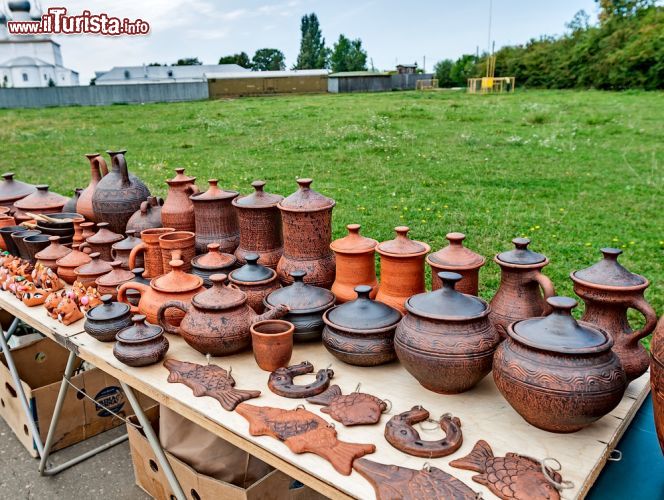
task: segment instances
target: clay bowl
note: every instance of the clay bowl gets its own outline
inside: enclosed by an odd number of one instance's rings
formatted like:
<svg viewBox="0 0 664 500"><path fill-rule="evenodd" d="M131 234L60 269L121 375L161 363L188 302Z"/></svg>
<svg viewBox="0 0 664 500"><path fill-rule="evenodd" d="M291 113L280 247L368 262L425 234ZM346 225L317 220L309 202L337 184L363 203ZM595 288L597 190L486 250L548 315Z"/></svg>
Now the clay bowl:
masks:
<svg viewBox="0 0 664 500"><path fill-rule="evenodd" d="M260 368L265 371L272 372L281 367L287 367L292 355L293 345L293 333L295 328L293 324L289 322L281 320L266 320L255 323L250 326L254 356L257 363Z"/></svg>
<svg viewBox="0 0 664 500"><path fill-rule="evenodd" d="M35 254L47 247L50 243L48 235L44 234L38 234L23 238L23 244L26 250L28 256L27 258L33 265L36 261Z"/></svg>
<svg viewBox="0 0 664 500"><path fill-rule="evenodd" d="M18 255L22 258L28 260L29 257L27 249L24 244L23 239L27 237L41 234L41 232L37 230L30 230L26 231L20 231L12 233L11 236L18 251Z"/></svg>
<svg viewBox="0 0 664 500"><path fill-rule="evenodd" d="M0 235L2 238L8 251L14 256L18 256L19 252L17 247L11 235L13 232L27 231L28 229L22 226L14 225L12 226L7 226L0 228Z"/></svg>
<svg viewBox="0 0 664 500"><path fill-rule="evenodd" d="M45 228L61 229L65 229L69 228L73 229L73 222L65 219L79 219L84 217L80 214L74 213L62 213L48 214L47 216L52 219L57 219L54 222L41 220L37 222L38 226Z"/></svg>

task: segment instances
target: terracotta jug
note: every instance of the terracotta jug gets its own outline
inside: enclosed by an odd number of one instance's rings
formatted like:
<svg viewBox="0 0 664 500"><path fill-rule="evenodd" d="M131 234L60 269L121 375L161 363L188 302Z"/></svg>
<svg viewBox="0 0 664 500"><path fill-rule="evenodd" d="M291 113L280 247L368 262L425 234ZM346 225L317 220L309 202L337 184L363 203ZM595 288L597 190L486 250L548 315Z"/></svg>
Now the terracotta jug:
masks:
<svg viewBox="0 0 664 500"><path fill-rule="evenodd" d="M71 285L75 282L77 277L75 271L76 268L90 262L91 258L89 255L79 250L79 244L72 244L72 251L63 257L59 258L56 262L58 276L67 283Z"/></svg>
<svg viewBox="0 0 664 500"><path fill-rule="evenodd" d="M282 230L282 224L281 215L277 205L283 200L283 196L264 192L265 181L257 180L251 183L255 191L249 195L235 198L232 203L236 210L239 222L240 234L240 243L235 252L239 265L245 264L247 254L257 253L260 257L258 263L272 269L276 268L283 251Z"/></svg>
<svg viewBox="0 0 664 500"><path fill-rule="evenodd" d="M664 455L664 316L659 321L651 342L651 358L650 365L651 373L650 375L655 425L658 436L661 449Z"/></svg>
<svg viewBox="0 0 664 500"><path fill-rule="evenodd" d="M49 186L44 184L36 186L37 190L33 193L15 202L14 206L16 209L15 217L17 221L26 222L32 218L25 213L27 212L37 214L48 214L61 212L63 207L68 200L68 198L56 193L49 191Z"/></svg>
<svg viewBox="0 0 664 500"><path fill-rule="evenodd" d="M99 181L93 195L92 204L95 218L109 223L109 229L116 233L125 233L127 222L133 213L140 208L141 203L150 195L149 189L136 176L129 174L125 158L126 150L116 152L108 151L112 162L111 171Z"/></svg>
<svg viewBox="0 0 664 500"><path fill-rule="evenodd" d="M375 271L375 248L378 243L377 241L360 235L360 224L347 224L348 235L332 242L330 248L335 252L336 266L336 275L331 290L336 296L338 305L356 298L355 287L359 285L369 285L372 289L370 293L371 299L375 298L378 291L378 283Z"/></svg>
<svg viewBox="0 0 664 500"><path fill-rule="evenodd" d="M163 202L158 198L153 196L149 196L146 201L142 202L139 209L131 216L127 223L126 228L128 230L132 230L139 234L145 229L160 228L162 227L161 211L161 205Z"/></svg>
<svg viewBox="0 0 664 500"><path fill-rule="evenodd" d="M396 238L377 244L376 251L380 254L381 276L381 286L375 299L393 307L403 314L406 312L405 303L407 299L414 295L425 291L424 260L426 255L430 250L430 246L424 242L408 239L409 228L405 226L399 226L395 228Z"/></svg>
<svg viewBox="0 0 664 500"><path fill-rule="evenodd" d="M49 267L55 271L57 267L56 261L62 257L63 257L72 251L72 249L60 244L60 237L56 236L49 237L50 245L34 255L45 267Z"/></svg>
<svg viewBox="0 0 664 500"><path fill-rule="evenodd" d="M178 258L184 262L183 272L190 272L192 268L191 263L192 259L196 256L195 239L195 233L188 231L174 231L162 234L159 238L159 245L161 250L163 271L165 273L170 271L170 261L174 252L178 252Z"/></svg>
<svg viewBox="0 0 664 500"><path fill-rule="evenodd" d="M297 271L306 271L305 282L317 286L329 289L333 284L335 276L335 257L330 248L332 229L331 225L333 208L336 202L311 189L312 179L298 179L299 189L278 204L282 216L284 248L282 256L277 267L277 273L283 285L294 283L290 272Z"/></svg>
<svg viewBox="0 0 664 500"><path fill-rule="evenodd" d="M85 155L89 162L90 170L90 181L87 187L81 193L77 202L75 211L83 216L90 221L97 222L92 204L92 200L94 192L98 184L102 177L108 174L108 170L107 165L103 157L98 153L94 153Z"/></svg>
<svg viewBox="0 0 664 500"><path fill-rule="evenodd" d="M12 208L15 202L35 192L36 188L34 185L22 182L14 179L14 172L10 172L2 174L3 180L0 184L0 206Z"/></svg>
<svg viewBox="0 0 664 500"><path fill-rule="evenodd" d="M623 366L629 382L641 376L647 370L649 362L648 352L639 341L654 331L657 321L657 314L644 297L644 293L650 282L644 277L630 272L618 262L618 256L623 252L619 249L602 248L603 259L589 268L571 273L570 277L574 283L574 291L585 302L585 310L582 319L608 332L614 340L613 350L618 356ZM645 318L645 324L643 328L633 332L628 322L627 313L629 307L639 311Z"/></svg>
<svg viewBox="0 0 664 500"><path fill-rule="evenodd" d="M139 255L143 256L145 269L144 274L144 278L153 278L164 274L164 270L162 261L161 248L159 244L159 237L164 234L175 231L173 228L152 228L141 231L141 238L142 242L131 250L129 258L129 267L133 269L136 265Z"/></svg>
<svg viewBox="0 0 664 500"><path fill-rule="evenodd" d="M486 259L482 256L463 246L463 241L466 237L463 233L455 232L451 232L446 235L449 245L427 256L426 261L430 266L432 273L432 289L437 290L443 285L437 273L445 271L460 273L463 277L456 285L456 290L462 293L478 296L479 280L479 273L480 269L485 263Z"/></svg>
<svg viewBox="0 0 664 500"><path fill-rule="evenodd" d="M76 209L77 203L84 188L76 187L73 195L70 199L69 198L62 208L61 212L66 213L76 213Z"/></svg>
<svg viewBox="0 0 664 500"><path fill-rule="evenodd" d="M123 269L128 270L130 269L129 264L129 257L132 249L141 244L141 239L135 236L135 231L129 229L126 233L127 237L124 239L113 244L111 248L111 255L112 259L121 261ZM136 259L136 267L143 267L143 258L142 254L139 254Z"/></svg>
<svg viewBox="0 0 664 500"><path fill-rule="evenodd" d="M501 267L501 280L498 290L490 303L492 311L490 317L494 326L502 338L506 337L507 327L513 322L533 317L542 316L550 311L545 299L555 295L554 285L548 277L541 273L541 269L550 262L544 255L529 250L530 239L524 238L516 238L512 240L516 248L499 254L494 257L494 261Z"/></svg>
<svg viewBox="0 0 664 500"><path fill-rule="evenodd" d="M194 232L196 228L194 214L194 206L189 196L200 192L195 183L196 177L186 176L184 168L175 168L176 176L166 181L169 187L166 199L161 209L161 216L162 224L167 227L172 227L179 231L189 231Z"/></svg>
<svg viewBox="0 0 664 500"><path fill-rule="evenodd" d="M112 256L112 246L123 239L123 235L112 232L109 228L109 223L105 222L101 222L97 224L97 232L91 236L88 237L85 242L80 245L80 250L90 249L90 253L100 252L102 260L110 262L114 260Z"/></svg>
<svg viewBox="0 0 664 500"><path fill-rule="evenodd" d="M190 198L194 206L196 234L196 252L205 253L208 243L220 243L220 252L233 254L239 243L239 225L236 211L232 203L233 199L238 196L238 192L219 189L217 179L209 179L209 189L203 193L193 194Z"/></svg>

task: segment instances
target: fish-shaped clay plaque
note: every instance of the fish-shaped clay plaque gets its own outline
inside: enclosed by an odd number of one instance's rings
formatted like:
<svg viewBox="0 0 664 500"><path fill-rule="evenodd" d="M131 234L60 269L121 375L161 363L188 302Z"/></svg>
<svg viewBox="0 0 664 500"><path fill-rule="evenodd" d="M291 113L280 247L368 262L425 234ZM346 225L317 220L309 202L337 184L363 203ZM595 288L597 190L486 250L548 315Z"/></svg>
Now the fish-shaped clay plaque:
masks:
<svg viewBox="0 0 664 500"><path fill-rule="evenodd" d="M387 406L386 402L376 397L366 393L356 392L347 395L343 395L338 385L332 385L324 392L316 396L307 398L307 402L326 406L320 411L328 414L334 419L346 426L371 424L375 424L380 420L381 414L387 410Z"/></svg>

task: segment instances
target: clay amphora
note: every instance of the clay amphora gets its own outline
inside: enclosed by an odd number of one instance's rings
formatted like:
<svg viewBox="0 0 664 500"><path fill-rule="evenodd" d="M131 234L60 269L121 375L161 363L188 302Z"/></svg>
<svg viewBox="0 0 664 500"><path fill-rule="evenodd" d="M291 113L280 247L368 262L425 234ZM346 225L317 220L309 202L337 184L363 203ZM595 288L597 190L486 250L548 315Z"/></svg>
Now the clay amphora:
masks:
<svg viewBox="0 0 664 500"><path fill-rule="evenodd" d="M143 255L145 269L144 274L144 278L153 278L164 274L164 270L162 261L161 248L159 244L159 237L164 234L174 232L174 228L152 228L141 231L141 238L142 242L131 250L129 258L129 267L133 269L136 265L139 255Z"/></svg>
<svg viewBox="0 0 664 500"><path fill-rule="evenodd" d="M436 290L442 287L442 283L437 274L443 271L455 272L462 275L462 279L456 285L456 290L461 293L477 295L479 286L479 273L480 269L485 263L486 259L482 256L463 246L463 241L466 237L463 233L455 232L451 232L446 235L446 239L450 242L448 246L427 256L426 261L430 266L432 273L432 289Z"/></svg>
<svg viewBox="0 0 664 500"><path fill-rule="evenodd" d="M380 254L381 276L381 286L375 299L399 310L404 315L406 311L405 304L407 299L414 295L425 291L424 260L426 255L430 250L430 246L423 242L409 239L407 235L410 230L407 226L399 226L395 228L396 238L378 244L376 250Z"/></svg>
<svg viewBox="0 0 664 500"><path fill-rule="evenodd" d="M72 251L63 257L59 258L56 262L58 275L62 280L71 285L75 282L77 277L75 271L76 268L90 262L91 258L89 255L79 250L79 244L72 244Z"/></svg>
<svg viewBox="0 0 664 500"><path fill-rule="evenodd" d="M112 270L110 263L101 259L99 253L93 253L89 255L91 261L81 265L74 270L76 276L76 280L80 282L85 287L96 287L96 280L97 278L106 274Z"/></svg>
<svg viewBox="0 0 664 500"><path fill-rule="evenodd" d="M117 243L123 239L123 235L112 232L109 228L109 223L105 222L101 222L97 224L97 232L91 236L87 238L85 242L80 245L81 250L89 249L91 254L97 252L101 254L102 259L110 262L114 260L111 253L113 244Z"/></svg>
<svg viewBox="0 0 664 500"><path fill-rule="evenodd" d="M76 213L77 203L83 190L83 188L76 187L74 192L74 196L67 201L62 208L61 212L66 213Z"/></svg>
<svg viewBox="0 0 664 500"><path fill-rule="evenodd" d="M330 248L335 252L336 266L336 275L331 290L335 295L339 304L356 299L355 287L359 285L369 285L372 289L370 293L371 298L375 298L378 291L378 283L375 271L375 248L378 243L377 241L360 235L360 224L347 224L348 235L332 242Z"/></svg>
<svg viewBox="0 0 664 500"><path fill-rule="evenodd" d="M299 189L278 204L282 216L284 248L282 256L277 267L277 273L282 284L286 285L294 282L290 274L294 271L306 271L305 282L317 286L329 289L333 284L335 276L335 257L330 248L332 229L331 225L333 208L336 202L311 189L312 179L298 179Z"/></svg>
<svg viewBox="0 0 664 500"><path fill-rule="evenodd" d="M581 319L590 323L608 332L614 340L613 350L621 361L627 377L628 383L642 375L647 370L649 363L648 353L640 341L654 331L657 321L657 314L644 297L644 293L650 282L645 277L632 273L623 267L617 260L622 250L604 247L601 251L604 256L602 260L589 268L571 273L570 277L574 283L574 291L585 302L585 311ZM638 311L645 317L645 326L634 332L628 322L627 311L630 307Z"/></svg>
<svg viewBox="0 0 664 500"><path fill-rule="evenodd" d="M531 241L526 238L516 238L512 240L516 248L499 254L494 257L494 261L501 267L501 280L498 290L490 303L491 307L491 313L490 318L501 337L505 339L508 325L513 322L546 314L550 311L545 299L555 295L554 285L548 277L541 273L541 269L549 263L548 258L527 248Z"/></svg>
<svg viewBox="0 0 664 500"><path fill-rule="evenodd" d="M250 330L252 339L252 347L255 359L259 367L265 371L272 372L281 367L287 367L292 355L294 324L281 320L267 320L255 323L250 326Z"/></svg>
<svg viewBox="0 0 664 500"><path fill-rule="evenodd" d="M651 373L650 375L655 426L662 452L664 455L664 317L659 321L651 342L651 354L650 367Z"/></svg>
<svg viewBox="0 0 664 500"><path fill-rule="evenodd" d="M272 269L258 264L259 258L258 254L250 253L245 255L246 261L245 265L231 272L228 276L230 282L247 295L247 304L259 314L265 310L264 299L273 291L280 287L276 272Z"/></svg>
<svg viewBox="0 0 664 500"><path fill-rule="evenodd" d="M131 216L127 223L126 228L128 230L132 230L139 234L145 229L160 228L162 227L161 211L161 205L164 202L158 198L153 196L149 196L146 201L142 202L139 209Z"/></svg>
<svg viewBox="0 0 664 500"><path fill-rule="evenodd" d="M260 256L258 263L272 269L276 268L283 251L281 214L277 206L279 202L283 200L283 196L264 192L265 182L258 180L251 183L256 191L249 195L235 198L232 203L236 210L239 222L240 234L240 242L235 254L239 265L246 264L246 255L255 253Z"/></svg>
<svg viewBox="0 0 664 500"><path fill-rule="evenodd" d="M145 201L150 194L149 189L136 176L129 174L125 158L126 150L116 152L108 151L112 162L111 171L99 181L93 195L92 204L95 218L109 223L109 230L121 234L125 232L127 223L132 214L140 208L141 202Z"/></svg>
<svg viewBox="0 0 664 500"><path fill-rule="evenodd" d="M56 236L49 237L50 245L34 255L45 267L49 267L55 271L57 267L56 261L71 252L72 249L60 244L60 237Z"/></svg>
<svg viewBox="0 0 664 500"><path fill-rule="evenodd" d="M87 187L81 193L79 197L74 211L82 215L89 221L97 222L92 204L92 200L94 192L101 178L108 173L107 165L103 157L98 153L84 155L89 160L90 168L90 181Z"/></svg>
<svg viewBox="0 0 664 500"><path fill-rule="evenodd" d="M134 280L134 275L132 272L122 269L121 265L121 261L115 261L111 263L112 270L104 275L97 278L95 282L99 294L104 295L110 295L114 301L117 299L117 289L121 284Z"/></svg>
<svg viewBox="0 0 664 500"><path fill-rule="evenodd" d="M56 193L49 191L49 185L38 185L35 192L21 199L13 204L16 209L15 218L19 221L24 222L32 218L25 213L28 212L38 214L44 214L57 213L61 212L63 207L68 200L68 198Z"/></svg>
<svg viewBox="0 0 664 500"><path fill-rule="evenodd" d="M179 231L189 231L194 232L196 228L194 214L194 206L189 196L200 192L195 183L196 177L186 176L184 168L175 168L176 176L166 181L169 187L166 199L161 209L161 216L162 224L167 227L172 227Z"/></svg>
<svg viewBox="0 0 664 500"><path fill-rule="evenodd" d="M159 245L161 249L163 272L166 273L170 270L170 261L174 252L178 252L178 258L184 262L184 266L182 270L189 273L192 269L191 264L192 259L196 256L195 237L195 233L188 231L174 231L163 234L159 237Z"/></svg>
<svg viewBox="0 0 664 500"><path fill-rule="evenodd" d="M143 315L136 315L132 317L133 325L118 332L115 337L116 342L113 348L113 353L116 358L123 363L129 366L136 367L148 366L159 362L164 358L169 348L169 343L163 334L163 329L156 325L146 323L146 317Z"/></svg>
<svg viewBox="0 0 664 500"><path fill-rule="evenodd" d="M12 208L15 202L35 192L36 188L34 185L15 180L13 172L10 172L2 174L3 182L0 182L0 206Z"/></svg>
<svg viewBox="0 0 664 500"><path fill-rule="evenodd" d="M196 249L198 253L205 253L208 243L220 243L220 252L233 254L239 243L239 225L236 211L231 201L238 196L238 192L219 189L217 179L209 179L209 189L202 193L195 194L190 197L194 205L194 209L196 232Z"/></svg>
<svg viewBox="0 0 664 500"><path fill-rule="evenodd" d="M135 236L135 231L129 229L126 233L127 237L124 239L113 244L111 248L111 255L112 259L121 261L123 269L128 270L130 269L129 264L129 257L132 249L141 244L141 239ZM143 267L143 258L142 254L138 254L135 265L138 267Z"/></svg>

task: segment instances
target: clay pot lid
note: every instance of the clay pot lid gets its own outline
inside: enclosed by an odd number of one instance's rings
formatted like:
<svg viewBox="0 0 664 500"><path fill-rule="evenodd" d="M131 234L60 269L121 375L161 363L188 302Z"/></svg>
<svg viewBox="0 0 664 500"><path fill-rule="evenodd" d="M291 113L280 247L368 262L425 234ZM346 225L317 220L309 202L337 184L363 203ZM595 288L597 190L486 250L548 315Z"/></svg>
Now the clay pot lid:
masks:
<svg viewBox="0 0 664 500"><path fill-rule="evenodd" d="M86 312L86 318L95 321L110 321L122 317L130 311L130 306L127 304L119 302L113 302L111 294L102 295L101 297L102 304L95 307Z"/></svg>
<svg viewBox="0 0 664 500"><path fill-rule="evenodd" d="M58 236L52 236L48 238L50 242L49 246L40 251L35 254L35 258L38 259L52 260L56 261L61 258L73 251L69 248L59 243L60 237Z"/></svg>
<svg viewBox="0 0 664 500"><path fill-rule="evenodd" d="M170 261L171 271L161 276L152 279L150 285L154 290L170 293L178 293L194 291L202 286L203 282L202 278L182 271L184 264L182 260L177 259Z"/></svg>
<svg viewBox="0 0 664 500"><path fill-rule="evenodd" d="M245 283L251 283L260 282L274 278L276 272L273 270L257 263L260 257L257 253L250 253L245 256L246 264L230 273L229 278L232 280Z"/></svg>
<svg viewBox="0 0 664 500"><path fill-rule="evenodd" d="M442 287L436 291L422 293L412 296L406 301L405 306L408 311L418 316L433 318L465 319L470 318L475 318L487 313L488 307L487 303L477 297L464 294L455 290L456 283L464 277L460 274L452 272L438 272L438 276L442 282Z"/></svg>
<svg viewBox="0 0 664 500"><path fill-rule="evenodd" d="M514 238L511 242L517 247L513 250L503 252L497 255L497 259L508 264L523 265L528 265L546 262L546 257L542 254L532 251L527 248L531 241L527 238Z"/></svg>
<svg viewBox="0 0 664 500"><path fill-rule="evenodd" d="M127 237L113 244L112 247L117 250L131 250L136 246L141 243L141 239L135 236L136 231L132 230L127 230L126 233Z"/></svg>
<svg viewBox="0 0 664 500"><path fill-rule="evenodd" d="M283 196L276 194L269 193L264 191L265 181L257 180L251 184L255 191L248 195L235 198L232 203L236 206L244 208L267 208L277 206L284 198Z"/></svg>
<svg viewBox="0 0 664 500"><path fill-rule="evenodd" d="M74 271L77 275L82 275L86 276L91 275L95 275L100 276L109 272L112 270L111 264L103 260L100 257L101 254L99 252L96 252L89 254L91 260L87 263L77 267Z"/></svg>
<svg viewBox="0 0 664 500"><path fill-rule="evenodd" d="M466 237L465 234L458 232L451 232L446 235L446 239L449 241L449 245L428 256L427 259L431 264L448 267L456 267L466 269L471 269L481 267L486 262L484 257L463 246L463 241Z"/></svg>
<svg viewBox="0 0 664 500"><path fill-rule="evenodd" d="M593 284L616 287L625 287L638 286L647 283L647 280L642 276L630 272L618 262L618 257L623 253L622 250L613 248L602 248L601 250L603 257L600 261L589 267L573 273L573 277Z"/></svg>
<svg viewBox="0 0 664 500"><path fill-rule="evenodd" d="M107 222L101 222L97 224L97 232L86 239L88 243L99 245L106 245L118 242L124 239L122 235L114 232L108 229L109 223Z"/></svg>
<svg viewBox="0 0 664 500"><path fill-rule="evenodd" d="M266 297L265 302L272 307L276 307L282 304L289 306L290 313L302 313L319 311L330 307L334 304L336 297L332 292L326 289L304 283L304 278L307 274L306 271L294 270L290 274L294 281L291 285L276 290L272 292Z"/></svg>
<svg viewBox="0 0 664 500"><path fill-rule="evenodd" d="M572 316L571 312L577 305L577 301L568 297L555 296L547 299L547 303L554 309L548 316L528 319L516 322L508 327L508 334L516 341L538 349L565 354L577 354L601 352L610 349L614 342L605 332L586 323L580 323Z"/></svg>
<svg viewBox="0 0 664 500"><path fill-rule="evenodd" d="M192 261L192 265L195 267L205 269L224 269L235 264L236 260L235 256L227 253L220 252L220 243L211 243L207 245L208 252L204 254L195 257Z"/></svg>
<svg viewBox="0 0 664 500"><path fill-rule="evenodd" d="M150 281L142 276L145 270L141 267L136 267L138 268L133 268L131 271L134 276L132 279L132 281L144 284L149 285ZM126 291L129 292L133 290L131 290Z"/></svg>
<svg viewBox="0 0 664 500"><path fill-rule="evenodd" d="M337 203L332 199L327 197L310 188L313 180L308 178L296 180L300 189L278 203L279 208L291 211L314 211L332 208Z"/></svg>
<svg viewBox="0 0 664 500"><path fill-rule="evenodd" d="M122 262L117 260L111 263L112 270L108 273L101 276L96 279L96 284L106 286L113 287L134 279L134 274L127 270L122 269Z"/></svg>
<svg viewBox="0 0 664 500"><path fill-rule="evenodd" d="M212 287L197 294L191 299L192 305L198 308L206 310L224 310L239 306L245 303L247 299L246 294L234 286L225 285L228 275L221 273L211 275L209 279L212 283Z"/></svg>
<svg viewBox="0 0 664 500"><path fill-rule="evenodd" d="M326 317L329 322L335 326L356 330L372 330L393 327L401 320L401 316L400 312L388 305L371 299L370 294L373 288L368 285L360 285L353 288L357 294L356 299L334 307L326 313Z"/></svg>
<svg viewBox="0 0 664 500"><path fill-rule="evenodd" d="M208 179L209 186L208 190L204 192L194 194L189 197L193 201L215 201L236 198L239 194L237 191L223 190L218 187L218 179Z"/></svg>
<svg viewBox="0 0 664 500"><path fill-rule="evenodd" d="M362 236L360 233L361 226L358 224L348 224L346 227L348 231L348 235L339 239L335 240L330 244L330 248L335 252L350 254L373 252L378 244L376 240Z"/></svg>
<svg viewBox="0 0 664 500"><path fill-rule="evenodd" d="M186 184L191 183L191 184L195 183L196 177L185 175L185 168L181 167L175 169L176 175L171 179L166 180L167 184L172 185Z"/></svg>
<svg viewBox="0 0 664 500"><path fill-rule="evenodd" d="M69 199L66 197L53 192L49 192L49 186L44 184L36 186L36 191L21 199L15 202L14 206L18 209L29 212L36 210L61 210L62 208Z"/></svg>
<svg viewBox="0 0 664 500"><path fill-rule="evenodd" d="M2 174L4 181L0 183L0 203L10 202L27 196L35 192L36 188L34 185L18 181L13 178L15 174L12 172Z"/></svg>
<svg viewBox="0 0 664 500"><path fill-rule="evenodd" d="M116 340L125 343L140 343L158 338L163 335L163 328L146 322L146 315L135 315L132 317L133 325L122 330L116 334Z"/></svg>
<svg viewBox="0 0 664 500"><path fill-rule="evenodd" d="M64 256L55 261L58 267L64 267L73 268L81 266L88 263L92 260L89 255L79 250L78 251L79 246L78 244L74 244L71 251Z"/></svg>
<svg viewBox="0 0 664 500"><path fill-rule="evenodd" d="M407 235L410 230L410 228L406 226L398 226L394 228L397 235L395 239L382 242L377 245L376 249L379 253L389 255L400 257L412 257L427 254L430 250L430 246L423 242L409 239Z"/></svg>

